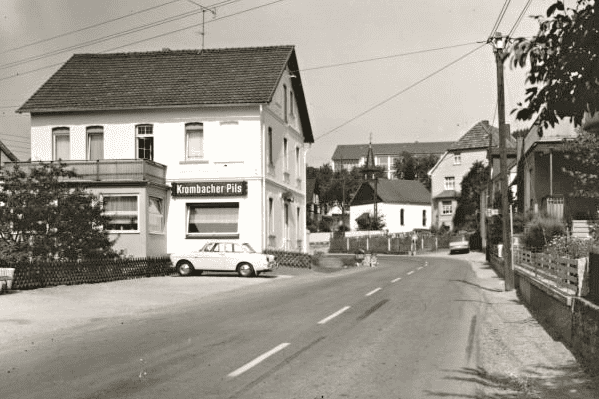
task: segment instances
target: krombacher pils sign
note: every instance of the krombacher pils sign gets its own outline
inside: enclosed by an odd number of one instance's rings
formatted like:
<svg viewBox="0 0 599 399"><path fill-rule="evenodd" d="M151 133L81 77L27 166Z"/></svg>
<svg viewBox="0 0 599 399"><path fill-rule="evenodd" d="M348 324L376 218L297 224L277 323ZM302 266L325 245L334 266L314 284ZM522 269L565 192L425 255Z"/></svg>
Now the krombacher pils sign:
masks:
<svg viewBox="0 0 599 399"><path fill-rule="evenodd" d="M171 189L173 197L215 197L238 196L245 196L247 193L247 181L242 181L240 182L196 182L172 183Z"/></svg>

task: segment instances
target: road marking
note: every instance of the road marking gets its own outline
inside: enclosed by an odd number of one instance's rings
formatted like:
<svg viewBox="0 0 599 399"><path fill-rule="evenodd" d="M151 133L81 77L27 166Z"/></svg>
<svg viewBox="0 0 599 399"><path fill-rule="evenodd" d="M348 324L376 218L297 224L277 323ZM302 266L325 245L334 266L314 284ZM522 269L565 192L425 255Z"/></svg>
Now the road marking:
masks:
<svg viewBox="0 0 599 399"><path fill-rule="evenodd" d="M318 322L318 324L324 324L334 318L338 316L349 309L350 307L351 306L347 306L343 308L327 317Z"/></svg>
<svg viewBox="0 0 599 399"><path fill-rule="evenodd" d="M410 275L414 273L414 271L411 271L406 274L409 275Z"/></svg>
<svg viewBox="0 0 599 399"><path fill-rule="evenodd" d="M417 270L420 270L424 267L418 267Z"/></svg>
<svg viewBox="0 0 599 399"><path fill-rule="evenodd" d="M288 346L291 343L283 343L265 353L259 356L253 360L229 374L228 377L235 377L240 375L258 364L266 359L271 356Z"/></svg>
<svg viewBox="0 0 599 399"><path fill-rule="evenodd" d="M382 289L383 288L379 287L375 289L365 295L366 296L370 296Z"/></svg>
<svg viewBox="0 0 599 399"><path fill-rule="evenodd" d="M399 277L391 281L393 283L398 281L401 280L401 277Z"/></svg>

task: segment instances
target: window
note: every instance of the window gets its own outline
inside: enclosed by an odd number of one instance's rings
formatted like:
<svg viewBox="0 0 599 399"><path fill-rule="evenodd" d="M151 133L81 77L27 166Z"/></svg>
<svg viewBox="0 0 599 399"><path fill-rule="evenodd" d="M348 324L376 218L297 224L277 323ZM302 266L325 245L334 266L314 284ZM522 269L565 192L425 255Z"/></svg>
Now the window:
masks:
<svg viewBox="0 0 599 399"><path fill-rule="evenodd" d="M449 177L445 177L444 180L444 189L447 190L454 190L455 188L455 177L451 176Z"/></svg>
<svg viewBox="0 0 599 399"><path fill-rule="evenodd" d="M272 234L274 233L274 219L273 215L274 209L274 202L273 198L269 198L268 218L268 224L269 222L268 230L269 228L269 233Z"/></svg>
<svg viewBox="0 0 599 399"><path fill-rule="evenodd" d="M452 213L452 201L442 201L442 215L451 215Z"/></svg>
<svg viewBox="0 0 599 399"><path fill-rule="evenodd" d="M270 126L268 129L268 144L267 142L268 148L267 147L268 155L268 161L269 165L274 166L273 151L273 134L272 129Z"/></svg>
<svg viewBox="0 0 599 399"><path fill-rule="evenodd" d="M203 123L189 123L185 125L186 141L186 150L185 154L186 160L191 160L202 159L204 156L204 150L203 146L204 142L203 127Z"/></svg>
<svg viewBox="0 0 599 399"><path fill-rule="evenodd" d="M53 128L53 160L70 160L70 133L69 128L63 127L58 128Z"/></svg>
<svg viewBox="0 0 599 399"><path fill-rule="evenodd" d="M459 153L455 153L454 156L454 160L453 164L456 165L460 165L461 163L461 154Z"/></svg>
<svg viewBox="0 0 599 399"><path fill-rule="evenodd" d="M301 172L300 157L300 151L299 147L296 147L295 151L296 163L296 174L298 178L301 176Z"/></svg>
<svg viewBox="0 0 599 399"><path fill-rule="evenodd" d="M154 137L153 136L153 125L136 125L137 147L137 159L144 159L153 160Z"/></svg>
<svg viewBox="0 0 599 399"><path fill-rule="evenodd" d="M198 203L196 204L188 204L188 210L187 233L194 235L238 235L239 203Z"/></svg>
<svg viewBox="0 0 599 399"><path fill-rule="evenodd" d="M287 86L285 85L283 85L283 110L284 120L286 124L288 121L288 112L287 93Z"/></svg>
<svg viewBox="0 0 599 399"><path fill-rule="evenodd" d="M284 163L284 170L287 171L288 171L289 166L288 157L288 142L287 138L284 138L283 141L283 145Z"/></svg>
<svg viewBox="0 0 599 399"><path fill-rule="evenodd" d="M149 233L162 233L164 229L164 214L163 201L161 198L153 197L149 197L148 211L149 215Z"/></svg>
<svg viewBox="0 0 599 399"><path fill-rule="evenodd" d="M137 195L112 195L103 197L104 214L109 217L110 220L107 227L107 230L114 231L138 231L138 199Z"/></svg>
<svg viewBox="0 0 599 399"><path fill-rule="evenodd" d="M293 91L290 90L289 93L289 113L293 118L294 116L294 98Z"/></svg>
<svg viewBox="0 0 599 399"><path fill-rule="evenodd" d="M404 226L404 211L403 207L400 211L400 225L403 226Z"/></svg>
<svg viewBox="0 0 599 399"><path fill-rule="evenodd" d="M103 127L99 126L93 126L87 128L87 159L92 161L104 159L104 142Z"/></svg>
<svg viewBox="0 0 599 399"><path fill-rule="evenodd" d="M422 225L424 228L427 224L427 217L426 210L423 210L422 213Z"/></svg>

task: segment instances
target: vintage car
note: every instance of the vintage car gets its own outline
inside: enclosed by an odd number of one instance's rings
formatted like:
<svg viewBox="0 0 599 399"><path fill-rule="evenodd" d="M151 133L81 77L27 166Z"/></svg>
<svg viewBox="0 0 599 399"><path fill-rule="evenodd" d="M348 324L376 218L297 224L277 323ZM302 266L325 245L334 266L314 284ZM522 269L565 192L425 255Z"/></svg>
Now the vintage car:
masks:
<svg viewBox="0 0 599 399"><path fill-rule="evenodd" d="M463 252L468 253L470 250L469 236L466 234L456 234L450 237L449 246L449 254L453 254L457 252Z"/></svg>
<svg viewBox="0 0 599 399"><path fill-rule="evenodd" d="M181 276L187 276L195 272L200 274L204 271L237 272L240 276L245 277L257 276L261 273L270 271L276 266L274 255L264 254L256 252L248 243L226 242L208 242L201 250L192 252L187 254L170 254L172 265Z"/></svg>

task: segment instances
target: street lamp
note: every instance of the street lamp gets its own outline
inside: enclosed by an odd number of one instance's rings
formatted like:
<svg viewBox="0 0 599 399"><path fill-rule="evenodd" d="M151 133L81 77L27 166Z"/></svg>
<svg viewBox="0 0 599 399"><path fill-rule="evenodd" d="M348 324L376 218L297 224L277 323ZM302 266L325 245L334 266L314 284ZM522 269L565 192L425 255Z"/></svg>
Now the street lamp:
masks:
<svg viewBox="0 0 599 399"><path fill-rule="evenodd" d="M501 211L502 219L503 254L505 281L505 290L508 291L515 289L514 271L512 266L511 255L512 251L511 242L509 208L509 199L508 194L509 186L507 164L507 156L506 143L508 134L508 130L505 122L504 79L503 69L504 53L507 37L503 37L500 32L495 32L495 35L490 40L494 49L497 74L497 96L499 132L500 166L501 199L502 209Z"/></svg>

